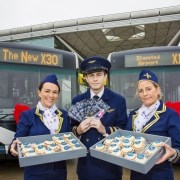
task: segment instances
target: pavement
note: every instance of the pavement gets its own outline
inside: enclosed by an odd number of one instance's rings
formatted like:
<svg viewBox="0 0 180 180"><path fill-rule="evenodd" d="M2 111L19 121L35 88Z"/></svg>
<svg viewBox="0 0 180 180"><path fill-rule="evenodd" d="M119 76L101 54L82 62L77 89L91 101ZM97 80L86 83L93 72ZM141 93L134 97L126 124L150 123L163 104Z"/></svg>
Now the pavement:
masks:
<svg viewBox="0 0 180 180"><path fill-rule="evenodd" d="M20 168L19 165L18 160L3 160L5 161L0 161L0 180L23 180L23 168ZM67 163L67 168L68 166L67 172L68 170L68 176L67 180L77 180L76 169L76 165L77 161L75 160L68 160ZM175 179L173 180L180 180L180 164L176 165L173 165L175 174ZM123 180L129 180L129 170L124 168L123 171Z"/></svg>

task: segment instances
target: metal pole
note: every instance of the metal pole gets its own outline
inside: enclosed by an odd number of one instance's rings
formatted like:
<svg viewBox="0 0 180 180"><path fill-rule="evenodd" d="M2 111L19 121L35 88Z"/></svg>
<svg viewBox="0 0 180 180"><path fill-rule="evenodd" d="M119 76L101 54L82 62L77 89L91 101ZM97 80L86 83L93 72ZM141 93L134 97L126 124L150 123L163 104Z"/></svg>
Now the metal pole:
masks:
<svg viewBox="0 0 180 180"><path fill-rule="evenodd" d="M54 36L62 43L72 52L76 53L77 55L80 60L83 60L83 57L78 54L70 45L61 38L57 36Z"/></svg>
<svg viewBox="0 0 180 180"><path fill-rule="evenodd" d="M174 37L169 43L167 46L171 46L177 41L180 36L180 30L179 30Z"/></svg>

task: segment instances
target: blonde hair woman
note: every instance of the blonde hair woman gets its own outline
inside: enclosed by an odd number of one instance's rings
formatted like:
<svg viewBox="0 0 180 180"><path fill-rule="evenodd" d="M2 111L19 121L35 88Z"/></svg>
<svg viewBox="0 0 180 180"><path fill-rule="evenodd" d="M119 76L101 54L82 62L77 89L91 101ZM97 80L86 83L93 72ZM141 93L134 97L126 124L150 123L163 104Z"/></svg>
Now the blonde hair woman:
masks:
<svg viewBox="0 0 180 180"><path fill-rule="evenodd" d="M142 174L138 172L131 171L131 180L143 179L150 180L165 179L170 180L174 180L173 170L171 162L175 162L179 161L180 139L180 119L178 115L175 111L171 109L166 107L166 105L162 102L161 97L162 99L162 94L160 86L158 81L158 77L151 71L147 69L143 69L140 73L136 88L137 88L136 94L142 103L141 107L130 112L126 129L136 132L143 133L152 134L162 136L167 136L171 138L172 143L172 147L164 143L161 144L161 146L165 146L166 152L164 155L150 171L146 174Z"/></svg>

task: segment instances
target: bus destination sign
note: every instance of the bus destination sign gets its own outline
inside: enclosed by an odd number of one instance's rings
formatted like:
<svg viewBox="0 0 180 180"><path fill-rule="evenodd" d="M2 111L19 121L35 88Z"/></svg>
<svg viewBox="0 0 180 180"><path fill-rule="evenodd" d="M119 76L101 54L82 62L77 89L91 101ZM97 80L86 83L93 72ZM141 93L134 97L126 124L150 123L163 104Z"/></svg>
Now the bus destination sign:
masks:
<svg viewBox="0 0 180 180"><path fill-rule="evenodd" d="M157 66L176 65L180 65L180 52L163 52L157 53L156 51L156 53L138 54L125 55L125 67L140 67Z"/></svg>
<svg viewBox="0 0 180 180"><path fill-rule="evenodd" d="M0 62L18 63L23 64L30 64L48 66L54 66L63 67L63 61L62 54L53 53L38 51L27 50L7 48L1 48L0 46Z"/></svg>

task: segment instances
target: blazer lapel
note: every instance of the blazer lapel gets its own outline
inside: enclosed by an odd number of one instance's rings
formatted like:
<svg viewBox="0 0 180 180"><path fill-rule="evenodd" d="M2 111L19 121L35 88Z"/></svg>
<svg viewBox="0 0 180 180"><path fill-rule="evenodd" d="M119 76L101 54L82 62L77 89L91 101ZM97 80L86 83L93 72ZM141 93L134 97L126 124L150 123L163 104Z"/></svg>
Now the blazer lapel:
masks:
<svg viewBox="0 0 180 180"><path fill-rule="evenodd" d="M144 127L143 127L141 132L144 133L145 132L152 126L160 119L160 114L166 111L166 107L164 103L161 102L160 106L159 107L153 116ZM135 111L135 115L132 116L133 122L132 120L133 125L132 123L133 131L135 131L134 121L138 114L137 115L137 111Z"/></svg>
<svg viewBox="0 0 180 180"><path fill-rule="evenodd" d="M60 132L62 127L63 121L62 113L58 108L55 112L55 114L56 114L59 121L59 124L57 132L58 134ZM36 108L35 113L40 119L44 124L43 117L43 111L39 110L41 109Z"/></svg>
<svg viewBox="0 0 180 180"><path fill-rule="evenodd" d="M35 113L41 120L43 123L43 111L42 111L38 108L36 106Z"/></svg>
<svg viewBox="0 0 180 180"><path fill-rule="evenodd" d="M55 113L57 116L59 120L59 127L57 131L58 134L61 130L63 122L62 112L58 109L55 111Z"/></svg>

